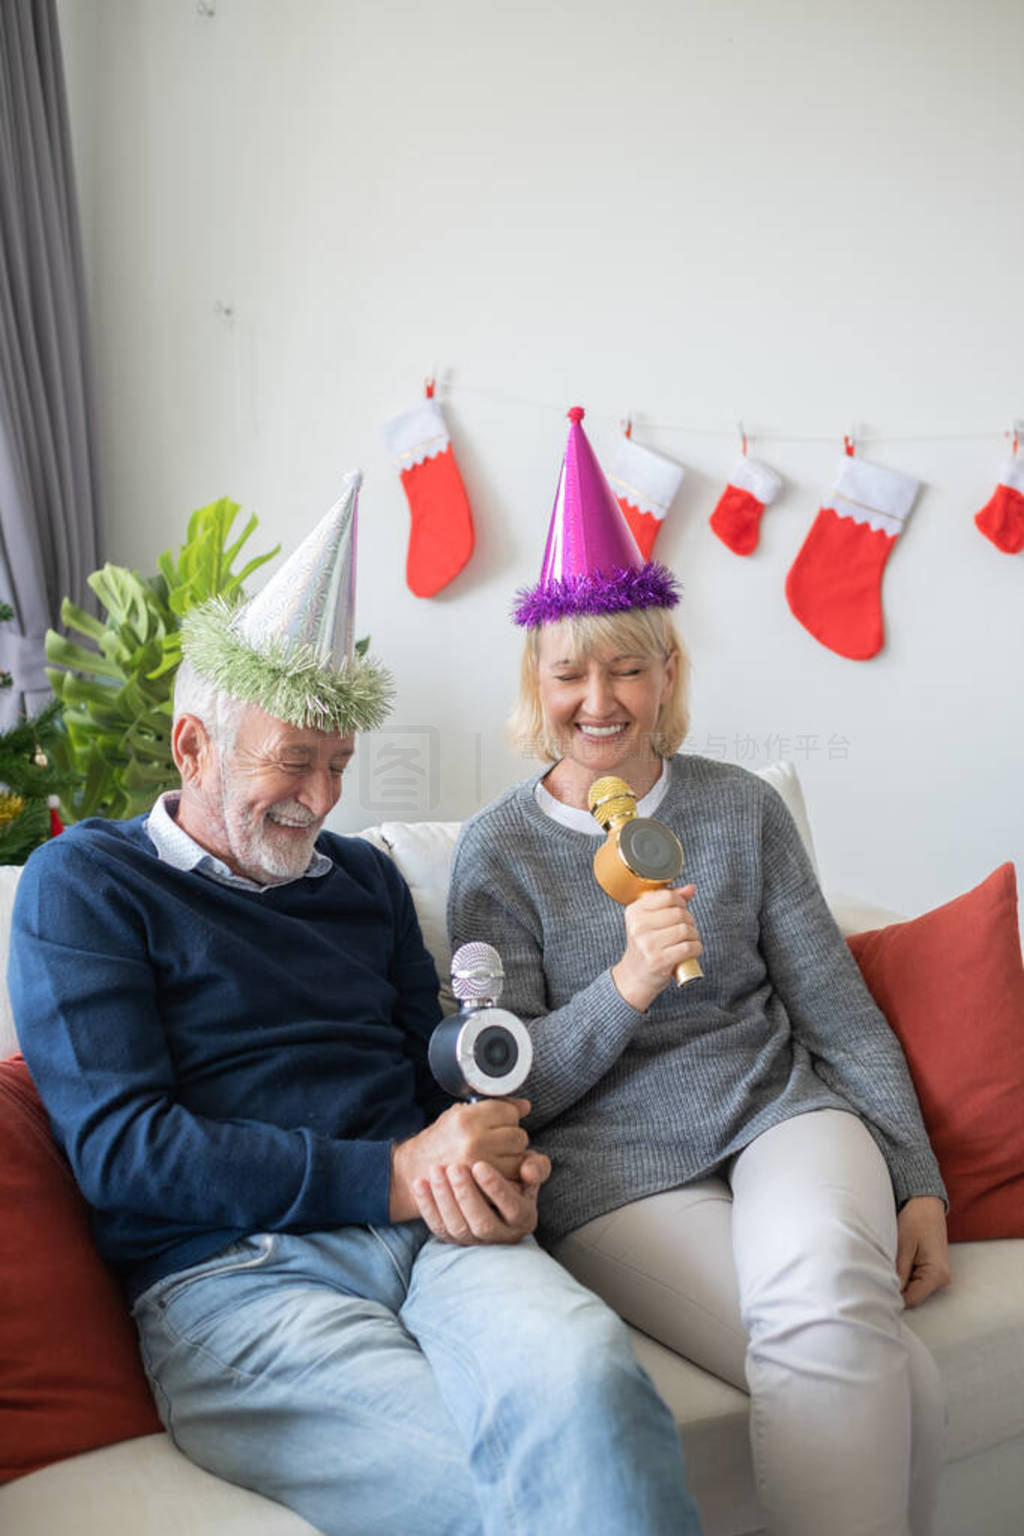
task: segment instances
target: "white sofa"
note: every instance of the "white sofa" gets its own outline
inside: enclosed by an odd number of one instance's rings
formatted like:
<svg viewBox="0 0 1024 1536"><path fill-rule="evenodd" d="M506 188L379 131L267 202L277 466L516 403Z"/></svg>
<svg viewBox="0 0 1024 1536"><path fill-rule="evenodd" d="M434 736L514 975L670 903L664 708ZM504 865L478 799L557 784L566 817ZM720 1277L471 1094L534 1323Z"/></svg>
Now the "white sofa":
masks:
<svg viewBox="0 0 1024 1536"><path fill-rule="evenodd" d="M935 1353L943 1376L948 1401L948 1443L935 1536L1024 1536L1024 1239L953 1245L953 1285L908 1316L912 1327ZM291 1536L313 1530L303 1519L253 1493L233 1487L192 1466L161 1433L77 1455L0 1487L0 1530L9 1536ZM634 1330L635 1349L676 1416L686 1452L691 1485L700 1504L706 1536L752 1536L761 1530L751 1473L745 1395ZM447 973L445 899L451 850L458 827L452 823L390 824L363 833L394 858L412 889L425 937L443 978ZM896 915L844 896L828 897L845 934L883 925ZM797 775L791 765L779 764L763 771L787 801L813 859L814 852ZM5 966L10 909L18 871L0 869L0 960ZM17 1049L5 991L0 989L0 1058Z"/></svg>

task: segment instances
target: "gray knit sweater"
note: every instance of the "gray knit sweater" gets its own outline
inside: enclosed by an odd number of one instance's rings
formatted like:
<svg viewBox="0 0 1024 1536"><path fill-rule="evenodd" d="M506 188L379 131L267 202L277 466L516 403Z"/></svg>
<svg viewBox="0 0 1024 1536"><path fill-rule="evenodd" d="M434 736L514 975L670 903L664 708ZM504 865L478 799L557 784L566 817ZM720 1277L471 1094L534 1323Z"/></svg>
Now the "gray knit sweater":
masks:
<svg viewBox="0 0 1024 1536"><path fill-rule="evenodd" d="M448 907L452 948L475 939L493 944L502 956L507 977L501 1003L530 1024L536 1059L525 1091L532 1101L531 1139L552 1158L553 1174L542 1192L539 1233L549 1244L598 1215L641 1197L710 1174L759 1134L791 1116L821 1108L852 1109L861 1116L885 1156L897 1200L945 1192L899 1043L872 1000L826 904L792 819L776 790L744 769L682 754L671 761L671 784L656 814L680 836L686 857L684 880L698 887L691 905L702 938L704 978L679 989L672 982L644 1014L621 999L609 972L625 950L624 911L600 890L591 871L598 840L553 821L535 802L536 776L506 792L465 824L455 850Z"/></svg>

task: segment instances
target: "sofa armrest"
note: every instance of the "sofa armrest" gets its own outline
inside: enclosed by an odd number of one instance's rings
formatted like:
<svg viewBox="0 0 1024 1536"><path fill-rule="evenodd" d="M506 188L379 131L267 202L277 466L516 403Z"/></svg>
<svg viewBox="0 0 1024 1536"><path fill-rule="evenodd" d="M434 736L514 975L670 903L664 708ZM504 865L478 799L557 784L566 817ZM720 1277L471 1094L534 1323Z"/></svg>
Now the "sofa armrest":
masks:
<svg viewBox="0 0 1024 1536"><path fill-rule="evenodd" d="M0 865L0 1061L18 1052L19 1046L5 982L9 947L11 919L18 881L22 871L20 866Z"/></svg>
<svg viewBox="0 0 1024 1536"><path fill-rule="evenodd" d="M865 901L861 898L844 892L826 891L826 899L843 936L847 937L860 932L883 927L906 920L905 916Z"/></svg>

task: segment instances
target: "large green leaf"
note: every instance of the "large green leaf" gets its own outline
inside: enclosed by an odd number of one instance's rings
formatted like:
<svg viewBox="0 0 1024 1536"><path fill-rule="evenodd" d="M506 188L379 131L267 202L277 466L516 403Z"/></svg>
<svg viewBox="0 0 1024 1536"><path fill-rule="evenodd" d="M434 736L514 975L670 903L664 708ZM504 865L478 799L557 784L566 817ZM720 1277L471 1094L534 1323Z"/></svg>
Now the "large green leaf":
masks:
<svg viewBox="0 0 1024 1536"><path fill-rule="evenodd" d="M87 670L94 675L118 680L125 674L117 662L73 642L53 631L49 631L46 640L46 655L48 660L63 667Z"/></svg>
<svg viewBox="0 0 1024 1536"><path fill-rule="evenodd" d="M62 794L61 813L67 823L92 815L119 817L145 812L163 789L178 782L169 747L174 678L181 659L179 619L194 606L216 595L241 602L247 577L275 556L279 548L250 559L237 573L233 566L259 523L251 514L239 536L229 543L230 532L241 507L224 496L191 514L185 540L174 557L169 549L158 557L156 574L146 579L136 572L109 562L89 577L89 584L106 613L98 619L65 599L61 612L62 623L85 643L50 630L45 638L50 682L63 711L64 735L59 757L76 782Z"/></svg>
<svg viewBox="0 0 1024 1536"><path fill-rule="evenodd" d="M102 621L73 604L70 599L64 598L61 608L61 621L66 627L73 628L97 641L101 640L106 631L106 627Z"/></svg>

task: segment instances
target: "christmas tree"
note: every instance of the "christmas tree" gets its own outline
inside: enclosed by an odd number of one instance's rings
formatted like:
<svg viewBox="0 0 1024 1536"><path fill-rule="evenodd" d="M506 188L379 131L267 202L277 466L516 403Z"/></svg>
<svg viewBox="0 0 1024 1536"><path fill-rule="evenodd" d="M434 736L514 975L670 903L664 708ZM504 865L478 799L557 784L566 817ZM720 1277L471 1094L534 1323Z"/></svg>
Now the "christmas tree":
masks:
<svg viewBox="0 0 1024 1536"><path fill-rule="evenodd" d="M68 781L53 766L53 747L61 731L61 704L55 699L33 719L24 719L9 731L0 731L0 864L22 865L34 848L62 828L51 805ZM0 601L0 623L14 617L11 606ZM13 680L9 673L0 670L0 689L11 688Z"/></svg>

